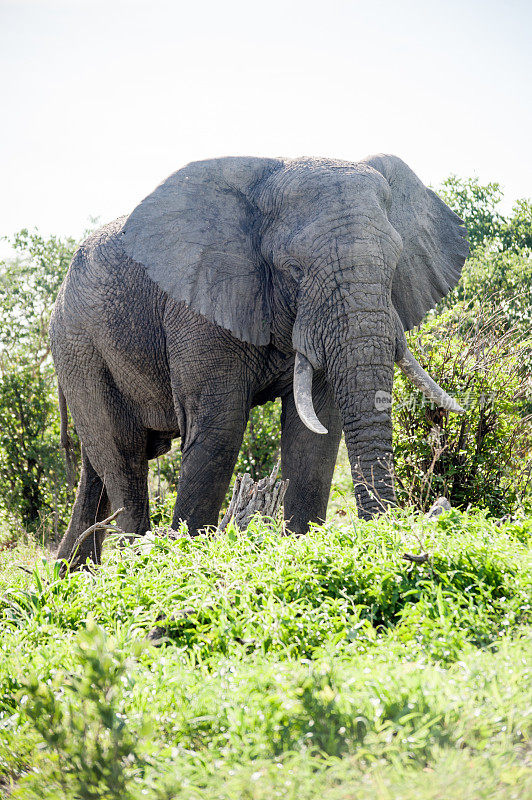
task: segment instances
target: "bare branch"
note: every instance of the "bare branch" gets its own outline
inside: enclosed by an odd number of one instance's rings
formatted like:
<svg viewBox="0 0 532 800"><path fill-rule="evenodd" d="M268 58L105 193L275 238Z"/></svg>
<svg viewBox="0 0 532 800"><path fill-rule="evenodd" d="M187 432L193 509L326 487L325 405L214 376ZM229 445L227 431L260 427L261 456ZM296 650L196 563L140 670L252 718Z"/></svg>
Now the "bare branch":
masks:
<svg viewBox="0 0 532 800"><path fill-rule="evenodd" d="M418 564L426 563L429 559L429 554L427 553L418 554L418 555L405 552L403 555L404 559L410 562Z"/></svg>
<svg viewBox="0 0 532 800"><path fill-rule="evenodd" d="M121 513L126 509L123 507L118 509L112 514L104 520L97 522L88 528L79 536L74 544L69 560L69 564L72 564L76 556L80 546L91 534L99 530L103 530L107 532L111 531L115 533L121 533L125 535L125 532L115 526L111 526L110 523Z"/></svg>

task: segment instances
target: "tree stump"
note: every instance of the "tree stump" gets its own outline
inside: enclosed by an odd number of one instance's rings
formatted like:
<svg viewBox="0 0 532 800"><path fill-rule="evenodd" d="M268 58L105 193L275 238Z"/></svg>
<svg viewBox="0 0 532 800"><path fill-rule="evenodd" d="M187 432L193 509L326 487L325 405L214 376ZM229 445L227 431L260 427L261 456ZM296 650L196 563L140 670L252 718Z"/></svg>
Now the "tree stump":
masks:
<svg viewBox="0 0 532 800"><path fill-rule="evenodd" d="M232 518L236 526L241 530L245 530L254 514L275 518L283 502L289 480L277 480L280 464L279 462L269 476L255 482L248 473L238 475L235 481L232 497L228 508L219 526L219 531L223 532Z"/></svg>
<svg viewBox="0 0 532 800"><path fill-rule="evenodd" d="M425 515L428 518L432 518L436 517L445 512L451 510L451 504L445 497L441 496L435 501Z"/></svg>

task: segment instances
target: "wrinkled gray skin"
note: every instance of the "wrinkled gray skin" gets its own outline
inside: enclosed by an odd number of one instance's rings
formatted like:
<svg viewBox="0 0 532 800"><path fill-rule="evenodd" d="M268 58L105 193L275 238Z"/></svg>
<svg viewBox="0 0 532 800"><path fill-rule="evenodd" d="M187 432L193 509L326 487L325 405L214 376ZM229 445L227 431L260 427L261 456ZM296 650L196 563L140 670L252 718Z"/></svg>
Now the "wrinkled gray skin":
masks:
<svg viewBox="0 0 532 800"><path fill-rule="evenodd" d="M173 438L181 437L182 460L173 525L186 520L192 533L216 522L235 464L251 407L280 396L282 400L282 473L289 481L284 513L291 531L305 533L310 521L324 520L340 435L344 430L360 515L368 519L394 498L391 476L392 436L390 408L375 407L375 392L392 392L393 363L406 355L404 331L419 323L428 310L456 284L468 250L460 220L395 156L375 156L359 163L314 159L225 158L189 164L166 180L131 213L92 234L77 251L56 303L49 331L56 371L82 444L82 473L71 521L57 556L68 559L78 535L112 509L126 507L119 524L128 532L143 533L149 528L147 477L149 460L169 450ZM292 383L295 352L314 375L312 398L315 411L328 434L311 433L297 414ZM101 534L82 544L77 561L100 561ZM373 482L381 502L357 482L361 473Z"/></svg>

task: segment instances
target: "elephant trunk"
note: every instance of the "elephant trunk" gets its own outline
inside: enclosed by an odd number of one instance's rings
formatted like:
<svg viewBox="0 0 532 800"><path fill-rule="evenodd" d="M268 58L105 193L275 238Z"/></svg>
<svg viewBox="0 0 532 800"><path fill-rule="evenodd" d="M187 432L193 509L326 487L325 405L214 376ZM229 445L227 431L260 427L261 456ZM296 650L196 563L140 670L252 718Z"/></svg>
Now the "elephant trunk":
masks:
<svg viewBox="0 0 532 800"><path fill-rule="evenodd" d="M389 310L377 301L373 304L352 298L346 311L346 325L339 343L326 347L326 371L340 409L359 516L367 520L396 502L393 481L392 425L390 404L379 403L377 398L390 396L393 382L393 360L396 342Z"/></svg>
<svg viewBox="0 0 532 800"><path fill-rule="evenodd" d="M354 312L352 308L343 310L344 325L338 319L329 329L345 332L341 340L334 343L324 341L324 358L327 377L333 388L341 413L359 513L362 518L366 519L394 504L391 404L394 358L404 372L429 400L444 408L459 413L463 410L451 397L428 376L407 348L402 326L398 328L395 312L383 307L371 311L367 307ZM301 352L297 352L294 370L294 394L297 410L304 424L315 433L328 433L314 411L312 400L313 365Z"/></svg>
<svg viewBox="0 0 532 800"><path fill-rule="evenodd" d="M421 390L427 399L439 407L459 414L466 413L456 400L446 393L444 389L437 384L420 365L408 348L405 345L402 349L402 355L396 358L396 363L416 387ZM301 353L297 352L294 367L294 392L296 408L303 423L312 431L319 434L327 434L327 430L320 422L314 409L312 398L312 390L313 368L307 358Z"/></svg>
<svg viewBox="0 0 532 800"><path fill-rule="evenodd" d="M312 363L302 352L297 352L294 376L294 395L299 413L304 423L314 432L325 432L315 414L311 400L312 364L323 366L328 381L333 389L340 412L360 516L366 519L384 510L395 501L392 464L392 430L390 404L384 407L377 402L382 392L390 396L393 379L393 362L396 344L393 320L388 307L378 298L356 297L350 287L345 289L343 302L339 305L330 304L319 328L313 326L312 330L299 324L296 330L298 337L307 342L313 354ZM306 313L304 318L309 320L310 314Z"/></svg>

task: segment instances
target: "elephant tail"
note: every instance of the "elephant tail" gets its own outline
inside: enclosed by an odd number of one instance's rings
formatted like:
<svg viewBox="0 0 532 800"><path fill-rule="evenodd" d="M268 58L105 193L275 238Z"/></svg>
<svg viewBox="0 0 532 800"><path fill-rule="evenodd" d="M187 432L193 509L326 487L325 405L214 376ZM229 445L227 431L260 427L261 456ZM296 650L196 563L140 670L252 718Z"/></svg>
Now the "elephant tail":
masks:
<svg viewBox="0 0 532 800"><path fill-rule="evenodd" d="M65 452L65 458L67 481L69 488L73 489L75 485L76 463L74 444L68 432L68 409L66 399L61 387L58 383L58 394L60 417L60 443Z"/></svg>

